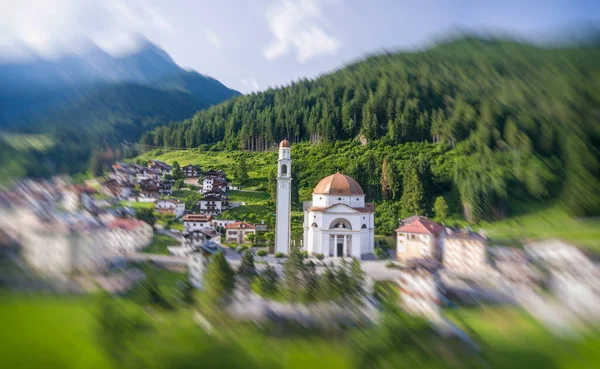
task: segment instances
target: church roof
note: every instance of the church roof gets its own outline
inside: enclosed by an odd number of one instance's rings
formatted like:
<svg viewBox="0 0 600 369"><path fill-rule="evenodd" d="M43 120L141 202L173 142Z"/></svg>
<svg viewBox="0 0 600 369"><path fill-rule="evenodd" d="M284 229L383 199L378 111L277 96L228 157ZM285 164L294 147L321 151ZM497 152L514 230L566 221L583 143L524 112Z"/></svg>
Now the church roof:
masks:
<svg viewBox="0 0 600 369"><path fill-rule="evenodd" d="M441 233L444 229L444 227L425 218L419 218L408 224L400 227L395 230L397 232L413 233L422 234L437 234Z"/></svg>
<svg viewBox="0 0 600 369"><path fill-rule="evenodd" d="M361 186L354 179L338 172L321 180L314 189L313 194L328 194L351 195L360 194L358 195L363 195L364 193Z"/></svg>
<svg viewBox="0 0 600 369"><path fill-rule="evenodd" d="M304 210L308 211L319 212L324 212L334 207L339 206L341 205L362 213L371 213L375 211L374 207L372 203L365 203L365 207L351 207L345 204L339 203L326 207L324 207L312 206Z"/></svg>
<svg viewBox="0 0 600 369"><path fill-rule="evenodd" d="M286 139L285 139L281 141L279 145L279 148L290 148L290 144L288 140Z"/></svg>

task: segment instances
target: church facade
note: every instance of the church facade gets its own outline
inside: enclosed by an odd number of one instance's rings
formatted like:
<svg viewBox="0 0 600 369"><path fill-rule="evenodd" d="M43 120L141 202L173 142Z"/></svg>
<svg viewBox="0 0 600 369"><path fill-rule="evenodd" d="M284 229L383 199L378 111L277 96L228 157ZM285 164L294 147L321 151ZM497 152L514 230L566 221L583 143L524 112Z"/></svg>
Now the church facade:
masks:
<svg viewBox="0 0 600 369"><path fill-rule="evenodd" d="M352 257L361 258L374 252L374 204L365 202L365 195L360 185L352 178L338 172L321 180L312 193L312 202L304 202L304 248L310 255L322 254L327 257Z"/></svg>

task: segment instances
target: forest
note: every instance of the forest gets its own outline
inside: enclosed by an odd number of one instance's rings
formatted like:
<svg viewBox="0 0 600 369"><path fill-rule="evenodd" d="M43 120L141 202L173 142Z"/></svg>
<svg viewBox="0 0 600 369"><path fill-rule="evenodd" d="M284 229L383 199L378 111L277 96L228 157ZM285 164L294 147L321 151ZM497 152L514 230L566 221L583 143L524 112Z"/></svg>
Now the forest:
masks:
<svg viewBox="0 0 600 369"><path fill-rule="evenodd" d="M504 218L515 201L543 201L558 198L573 216L597 215L600 211L600 108L600 51L597 44L547 48L506 40L467 37L448 41L422 51L390 53L370 57L313 80L301 80L287 86L238 97L197 113L193 118L144 133L139 142L143 145L183 148L214 146L218 149L257 151L271 149L280 139L287 138L294 143L305 141L331 148L328 153L334 155L337 141L354 140L367 148L340 168L367 187L375 199L402 200L404 215L417 210L428 212L435 194L457 193L465 218L470 221ZM317 164L303 159L304 171L323 172L310 167ZM432 180L436 175L445 178L440 181ZM373 184L380 184L374 193Z"/></svg>

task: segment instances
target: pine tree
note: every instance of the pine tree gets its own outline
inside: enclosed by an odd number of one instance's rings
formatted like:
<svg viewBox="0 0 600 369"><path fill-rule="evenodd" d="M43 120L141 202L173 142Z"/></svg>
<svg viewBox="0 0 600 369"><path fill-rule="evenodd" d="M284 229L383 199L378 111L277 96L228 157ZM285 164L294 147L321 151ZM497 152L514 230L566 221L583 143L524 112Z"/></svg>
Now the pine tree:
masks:
<svg viewBox="0 0 600 369"><path fill-rule="evenodd" d="M437 197L435 201L433 210L438 221L440 222L444 222L448 214L448 206L444 198L445 197L440 196L438 197Z"/></svg>
<svg viewBox="0 0 600 369"><path fill-rule="evenodd" d="M273 169L269 174L268 180L268 184L269 192L271 197L271 201L275 203L277 198L277 174L275 169Z"/></svg>
<svg viewBox="0 0 600 369"><path fill-rule="evenodd" d="M290 252L287 259L283 264L284 284L284 292L288 300L294 302L298 301L302 294L303 287L302 278L302 274L304 267L303 257L298 247L290 246Z"/></svg>
<svg viewBox="0 0 600 369"><path fill-rule="evenodd" d="M389 176L388 169L388 162L387 158L384 158L382 166L381 177L381 189L382 197L386 200L390 198L391 196L391 189L388 174Z"/></svg>
<svg viewBox="0 0 600 369"><path fill-rule="evenodd" d="M424 214L424 193L420 178L415 167L411 165L404 175L403 182L403 194L401 199L401 203L403 216L409 216L417 214Z"/></svg>
<svg viewBox="0 0 600 369"><path fill-rule="evenodd" d="M235 277L234 272L221 252L218 252L212 256L204 277L204 287L205 285L204 295L208 304L211 309L217 309L227 301L234 288L235 282Z"/></svg>
<svg viewBox="0 0 600 369"><path fill-rule="evenodd" d="M247 169L246 160L244 156L241 156L236 167L235 174L234 174L237 181L241 184L242 184L248 180L248 173Z"/></svg>
<svg viewBox="0 0 600 369"><path fill-rule="evenodd" d="M251 280L255 277L257 273L254 260L254 255L250 250L246 250L243 254L240 266L237 271L237 275L244 281L249 284Z"/></svg>

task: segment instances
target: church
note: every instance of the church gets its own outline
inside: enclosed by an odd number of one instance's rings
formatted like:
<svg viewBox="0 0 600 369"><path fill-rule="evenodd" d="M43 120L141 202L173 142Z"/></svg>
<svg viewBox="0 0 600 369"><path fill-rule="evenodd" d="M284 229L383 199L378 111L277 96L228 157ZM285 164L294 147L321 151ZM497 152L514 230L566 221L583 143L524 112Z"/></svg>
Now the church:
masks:
<svg viewBox="0 0 600 369"><path fill-rule="evenodd" d="M321 180L314 189L312 195L312 201L304 202L304 225L303 248L311 255L323 254L327 257L355 257L361 259L363 256L373 254L374 248L374 204L365 202L365 195L360 185L352 178L338 172ZM292 162L290 144L288 140L283 140L279 146L279 156L278 163L275 250L284 253L289 253L291 196L291 166Z"/></svg>
<svg viewBox="0 0 600 369"><path fill-rule="evenodd" d="M374 208L372 203L365 203L365 195L360 185L352 178L338 172L321 180L314 189L312 195L312 202L304 202L304 246L309 254L322 254L329 257L352 257L361 258L366 255L373 254L374 248Z"/></svg>

